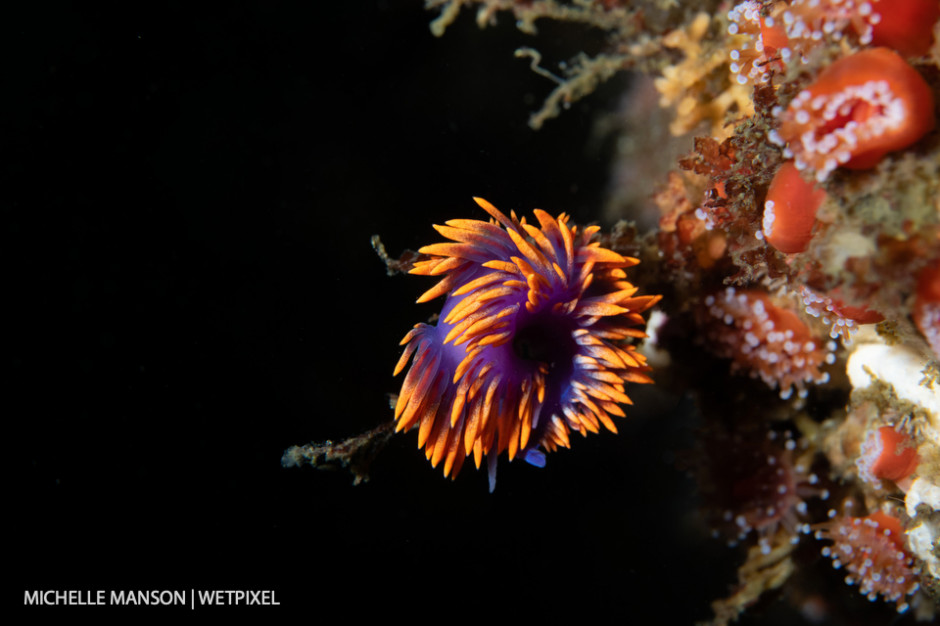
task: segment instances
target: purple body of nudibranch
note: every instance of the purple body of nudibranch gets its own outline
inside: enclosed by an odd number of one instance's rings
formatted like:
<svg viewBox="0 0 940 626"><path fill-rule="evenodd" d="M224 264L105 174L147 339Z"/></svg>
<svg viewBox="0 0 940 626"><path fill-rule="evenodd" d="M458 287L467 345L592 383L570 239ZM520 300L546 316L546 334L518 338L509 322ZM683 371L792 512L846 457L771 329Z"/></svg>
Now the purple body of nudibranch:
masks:
<svg viewBox="0 0 940 626"><path fill-rule="evenodd" d="M523 452L537 449L544 427L539 418L543 412L549 415L560 414L562 404L570 393L575 372L573 361L579 347L570 335L578 326L569 316L551 312L551 307L558 303L569 301L577 294L554 283L542 309L532 314L525 309L526 293L517 291L493 301L493 306L502 310L516 310L508 319L506 330L513 338L505 344L485 346L475 358L478 362L491 364L490 376L500 375L508 388L518 388L541 369L546 370L544 399L535 409L532 419L533 434ZM455 325L444 321L455 306L466 298L474 298L472 291L466 294L448 297L436 326L432 327L432 343L441 352L443 369L453 374L467 355L466 343L458 345L453 341L443 342ZM477 274L470 274L457 288L476 278ZM534 461L544 461L544 456L535 455Z"/></svg>

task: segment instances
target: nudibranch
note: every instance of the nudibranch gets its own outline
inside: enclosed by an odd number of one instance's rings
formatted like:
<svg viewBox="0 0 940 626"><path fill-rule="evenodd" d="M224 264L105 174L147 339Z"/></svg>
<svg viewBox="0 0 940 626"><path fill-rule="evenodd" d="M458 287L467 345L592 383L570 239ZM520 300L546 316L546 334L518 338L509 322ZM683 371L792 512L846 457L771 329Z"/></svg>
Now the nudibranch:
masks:
<svg viewBox="0 0 940 626"><path fill-rule="evenodd" d="M418 252L429 257L416 262L409 273L444 278L419 298L418 303L447 296L436 325L418 323L402 340L405 349L394 371L397 376L412 359L395 408L396 431L418 427L418 443L434 467L443 462L444 476L454 476L471 453L478 469L486 457L491 491L495 486L496 457L505 451L511 460L518 456L535 465L544 466L544 452L569 446L569 431L598 432L601 425L616 433L612 415L625 416L620 404L631 404L624 383L651 383L647 361L627 340L644 337L642 312L653 306L661 296L635 296L638 289L628 281L624 270L640 262L610 250L591 240L600 227L572 227L564 213L555 218L540 210L534 210L539 228L511 212L509 218L481 197L474 200L493 220L456 219L433 227L452 242L427 245Z"/></svg>

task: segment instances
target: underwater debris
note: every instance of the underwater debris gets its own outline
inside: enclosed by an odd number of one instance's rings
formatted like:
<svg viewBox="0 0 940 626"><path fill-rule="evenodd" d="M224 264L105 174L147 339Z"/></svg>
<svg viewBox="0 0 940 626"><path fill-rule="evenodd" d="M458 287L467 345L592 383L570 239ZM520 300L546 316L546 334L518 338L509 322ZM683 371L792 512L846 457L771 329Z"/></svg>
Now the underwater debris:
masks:
<svg viewBox="0 0 940 626"><path fill-rule="evenodd" d="M420 259L420 255L410 250L406 251L397 259L393 258L388 255L384 245L378 235L373 235L371 239L372 247L386 266L387 276L393 276L400 273L408 273L411 269L416 261Z"/></svg>
<svg viewBox="0 0 940 626"><path fill-rule="evenodd" d="M786 583L796 570L796 566L792 557L795 547L788 533L782 528L762 546L751 546L748 550L744 563L738 568L738 582L732 594L725 598L719 599L712 603L714 618L707 623L716 626L724 626L735 621L766 592L778 589Z"/></svg>
<svg viewBox="0 0 940 626"><path fill-rule="evenodd" d="M577 53L555 73L541 66L541 57L537 50L527 46L518 48L515 56L530 59L533 71L548 78L557 85L546 98L541 108L530 116L529 125L534 129L540 128L546 121L559 115L562 110L591 93L601 84L623 71L637 69L648 71L665 66L666 58L661 41L670 18L675 15L676 6L669 0L635 3L628 3L615 0L431 0L425 0L425 8L441 12L429 27L435 36L442 36L449 25L453 23L463 7L477 7L476 20L480 29L496 21L500 12L511 13L518 29L531 36L537 33L536 21L548 20L592 28L604 33L610 43L607 50L600 54Z"/></svg>
<svg viewBox="0 0 940 626"><path fill-rule="evenodd" d="M345 468L353 475L353 486L368 481L368 470L373 460L386 445L394 433L394 422L386 422L371 430L337 443L327 440L322 443L313 443L300 446L292 446L284 452L281 461L283 467L298 467L307 464L319 469L332 469Z"/></svg>

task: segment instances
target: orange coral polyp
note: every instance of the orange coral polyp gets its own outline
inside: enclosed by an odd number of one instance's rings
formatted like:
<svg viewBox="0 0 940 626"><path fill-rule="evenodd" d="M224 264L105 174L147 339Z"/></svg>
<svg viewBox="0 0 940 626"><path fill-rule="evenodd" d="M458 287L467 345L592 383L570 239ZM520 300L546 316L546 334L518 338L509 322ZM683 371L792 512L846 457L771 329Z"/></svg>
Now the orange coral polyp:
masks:
<svg viewBox="0 0 940 626"><path fill-rule="evenodd" d="M728 33L733 37L738 36L742 41L731 52L731 61L729 68L736 77L736 82L742 85L752 81L763 82L769 79L771 70L780 72L786 70L779 54L788 42L787 34L782 24L776 22L773 17L761 15L762 7L761 3L754 0L745 0L732 8L727 14L729 22Z"/></svg>
<svg viewBox="0 0 940 626"><path fill-rule="evenodd" d="M766 200L762 226L765 240L782 253L794 253L803 252L807 247L811 238L818 208L826 198L826 192L806 182L792 163L786 162L778 171L770 185Z"/></svg>
<svg viewBox="0 0 940 626"><path fill-rule="evenodd" d="M787 46L789 42L786 32L783 26L772 19L762 17L760 20L760 30L763 43L765 49L770 48L774 51L778 51Z"/></svg>
<svg viewBox="0 0 940 626"><path fill-rule="evenodd" d="M919 589L914 561L904 545L903 530L899 519L880 510L866 517L843 517L834 519L816 533L817 538L832 541L833 545L824 547L821 554L833 559L833 566L846 572L846 583L857 586L858 590L871 601L881 598L895 603L898 612L906 612L909 608L907 598Z"/></svg>
<svg viewBox="0 0 940 626"><path fill-rule="evenodd" d="M913 311L913 320L935 353L940 356L940 261L934 261L932 265L925 267L918 275L917 291Z"/></svg>
<svg viewBox="0 0 940 626"><path fill-rule="evenodd" d="M855 53L834 62L821 73L814 82L796 96L785 110L776 111L781 123L778 131L770 133L770 141L784 146L784 157L793 159L797 169L814 171L817 181L824 181L832 171L841 166L851 169L866 169L874 167L887 153L907 148L935 127L933 95L923 77L895 52L887 48L875 48Z"/></svg>
<svg viewBox="0 0 940 626"><path fill-rule="evenodd" d="M829 382L829 374L822 369L835 361L835 343L815 336L807 325L792 311L775 305L768 294L754 290L738 291L730 287L722 291L708 295L699 311L699 322L702 328L701 339L712 352L722 358L731 358L732 372L743 372L754 378L759 378L772 388L779 388L781 398L788 399L796 388L799 397L806 397L808 384Z"/></svg>
<svg viewBox="0 0 940 626"><path fill-rule="evenodd" d="M862 446L862 453L856 463L861 477L868 482L877 483L882 479L897 482L911 475L916 469L919 463L917 448L906 433L898 431L894 426L887 425L879 428L869 434Z"/></svg>
<svg viewBox="0 0 940 626"><path fill-rule="evenodd" d="M940 3L936 0L881 0L873 6L880 19L872 27L872 43L877 46L888 46L907 56L919 56L927 53L933 42L933 28L940 16Z"/></svg>

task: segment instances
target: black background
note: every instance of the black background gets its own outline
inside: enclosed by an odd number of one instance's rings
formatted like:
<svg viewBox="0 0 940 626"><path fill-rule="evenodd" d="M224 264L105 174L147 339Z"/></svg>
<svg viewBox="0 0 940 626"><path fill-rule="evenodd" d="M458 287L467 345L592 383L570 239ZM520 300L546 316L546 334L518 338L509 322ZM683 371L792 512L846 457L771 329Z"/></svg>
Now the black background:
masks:
<svg viewBox="0 0 940 626"><path fill-rule="evenodd" d="M455 481L445 480L415 448L415 433L397 436L376 462L369 483L353 488L348 473L280 468L281 453L291 445L353 436L391 418L387 397L401 382L390 377L404 332L440 307L413 302L433 281L419 277L387 276L368 239L379 233L392 255L440 239L429 225L458 217L484 218L470 197L480 194L502 209L568 211L581 223L597 219L605 200L609 145L590 140L597 113L613 110L628 79L619 78L536 133L525 122L553 86L512 55L518 45L536 45L553 61L603 46L598 34L546 25L537 39L520 34L504 14L495 27L479 30L467 10L440 40L431 36L421 1L359 2L139 3L36 3L4 18L2 143L9 160L0 173L6 241L9 388L4 441L17 465L8 513L14 523L8 607L21 606L24 589L273 589L282 607L251 610L258 617L289 613L305 619L487 619L505 612L514 620L575 615L587 624L606 615L618 623L688 623L710 617L709 601L726 593L734 575L733 553L700 535L690 481L674 466L675 452L689 444L689 402L641 389L620 434L573 439L573 450L550 455L546 469L501 463L496 493L487 493L485 474L467 467ZM119 612L131 618L143 609L81 608L95 619Z"/></svg>

